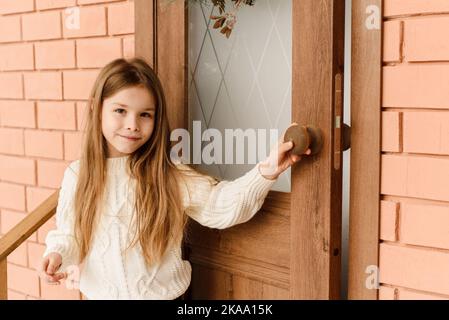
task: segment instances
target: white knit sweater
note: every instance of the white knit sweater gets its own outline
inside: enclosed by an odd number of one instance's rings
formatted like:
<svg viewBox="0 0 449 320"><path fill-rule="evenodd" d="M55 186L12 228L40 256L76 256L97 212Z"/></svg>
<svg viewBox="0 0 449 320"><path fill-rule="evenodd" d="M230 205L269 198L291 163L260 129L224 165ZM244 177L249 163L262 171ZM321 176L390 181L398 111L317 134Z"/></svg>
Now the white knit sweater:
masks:
<svg viewBox="0 0 449 320"><path fill-rule="evenodd" d="M107 159L107 177L105 198L100 217L99 224L94 235L91 250L80 267L79 289L89 299L175 299L187 291L191 278L191 264L181 258L181 246L168 249L159 265L147 268L144 263L141 248L138 244L129 250L126 255L122 251L130 244L129 224L133 215L133 183L126 171L127 156ZM250 220L261 207L267 194L275 182L260 175L258 163L254 168L241 177L233 181L222 181L214 185L212 177L189 177L181 184L183 207L187 215L199 223L210 228L224 229ZM61 253L63 262L58 271L69 271L80 263L77 259L78 251L74 236L74 222L73 201L79 167L79 160L71 163L65 171L61 187L56 214L57 229L50 231L46 238L46 248L43 257L52 252ZM184 168L188 166L177 164Z"/></svg>

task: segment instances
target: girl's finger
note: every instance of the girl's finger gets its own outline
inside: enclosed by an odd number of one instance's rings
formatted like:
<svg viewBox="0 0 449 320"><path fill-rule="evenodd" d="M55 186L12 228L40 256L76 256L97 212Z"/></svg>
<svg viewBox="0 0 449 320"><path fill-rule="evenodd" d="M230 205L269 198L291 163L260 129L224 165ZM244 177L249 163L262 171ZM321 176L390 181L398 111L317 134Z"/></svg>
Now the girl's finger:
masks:
<svg viewBox="0 0 449 320"><path fill-rule="evenodd" d="M56 269L60 266L55 265L57 264L52 260L51 260L48 265L47 268L46 272L49 274L53 274L58 270Z"/></svg>
<svg viewBox="0 0 449 320"><path fill-rule="evenodd" d="M56 278L50 275L48 275L45 277L46 283L51 284L59 284L59 280Z"/></svg>
<svg viewBox="0 0 449 320"><path fill-rule="evenodd" d="M67 275L65 272L60 272L62 273L57 273L53 276L59 280L65 279Z"/></svg>
<svg viewBox="0 0 449 320"><path fill-rule="evenodd" d="M66 274L65 272L63 273L59 273L52 275L48 275L46 276L47 280L47 282L60 284L60 280L62 280L66 278Z"/></svg>
<svg viewBox="0 0 449 320"><path fill-rule="evenodd" d="M291 141L286 142L281 144L279 149L280 153L282 153L286 152L290 150L294 147L294 143Z"/></svg>
<svg viewBox="0 0 449 320"><path fill-rule="evenodd" d="M290 158L291 159L293 163L298 162L301 158L300 156L296 155L291 155Z"/></svg>

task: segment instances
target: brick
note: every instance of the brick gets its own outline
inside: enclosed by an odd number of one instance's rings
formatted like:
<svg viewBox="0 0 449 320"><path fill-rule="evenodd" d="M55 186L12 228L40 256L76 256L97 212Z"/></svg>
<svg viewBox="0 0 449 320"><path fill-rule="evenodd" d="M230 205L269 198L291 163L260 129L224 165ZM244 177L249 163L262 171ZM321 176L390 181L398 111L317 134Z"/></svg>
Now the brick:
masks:
<svg viewBox="0 0 449 320"><path fill-rule="evenodd" d="M425 292L415 291L403 288L395 288L389 287L382 285L379 291L379 300L445 300L449 299L449 297Z"/></svg>
<svg viewBox="0 0 449 320"><path fill-rule="evenodd" d="M61 16L59 11L51 11L49 12L41 12L23 15L22 18L22 26L23 40L37 40L56 39L61 38Z"/></svg>
<svg viewBox="0 0 449 320"><path fill-rule="evenodd" d="M449 112L435 112L408 112L404 113L404 124L403 128L404 152L413 153L424 153L449 155Z"/></svg>
<svg viewBox="0 0 449 320"><path fill-rule="evenodd" d="M398 226L398 221L399 203L392 201L383 201L382 199L380 209L381 214L380 221L380 239L384 240L393 241L398 241L397 237L396 230Z"/></svg>
<svg viewBox="0 0 449 320"><path fill-rule="evenodd" d="M8 127L36 128L35 106L35 102L31 101L26 101L0 100L0 126Z"/></svg>
<svg viewBox="0 0 449 320"><path fill-rule="evenodd" d="M37 99L58 100L62 100L62 89L61 72L36 72L34 73L25 73L24 76L25 91L25 95L27 99Z"/></svg>
<svg viewBox="0 0 449 320"><path fill-rule="evenodd" d="M442 13L449 12L449 3L445 0L429 0L425 1L419 0L384 0L384 16L387 17L402 15L418 14L427 13Z"/></svg>
<svg viewBox="0 0 449 320"><path fill-rule="evenodd" d="M37 272L34 270L10 264L8 264L8 288L21 292L35 296L39 296L39 278Z"/></svg>
<svg viewBox="0 0 449 320"><path fill-rule="evenodd" d="M36 242L37 242L37 231L36 231L32 234L31 235L27 240L29 241Z"/></svg>
<svg viewBox="0 0 449 320"><path fill-rule="evenodd" d="M34 11L34 0L23 0L19 1L15 0L2 0L0 7L0 15L2 15L14 13L18 13Z"/></svg>
<svg viewBox="0 0 449 320"><path fill-rule="evenodd" d="M28 263L27 244L26 241L20 245L12 252L8 255L7 260L8 263L13 263L20 266L27 267Z"/></svg>
<svg viewBox="0 0 449 320"><path fill-rule="evenodd" d="M445 201L449 201L449 159L431 157L417 156L382 155L381 160L381 193L386 194Z"/></svg>
<svg viewBox="0 0 449 320"><path fill-rule="evenodd" d="M41 279L41 295L42 299L47 300L80 300L80 294L79 290L73 289L67 289L64 279L60 285L51 285L44 283Z"/></svg>
<svg viewBox="0 0 449 320"><path fill-rule="evenodd" d="M42 129L48 129L71 130L76 130L75 102L65 102L59 101L57 102L37 102L37 109L38 127Z"/></svg>
<svg viewBox="0 0 449 320"><path fill-rule="evenodd" d="M20 184L27 184L34 185L36 181L35 176L36 171L35 167L35 163L33 159L29 159L21 157L16 157L10 156L0 155L0 180L7 181Z"/></svg>
<svg viewBox="0 0 449 320"><path fill-rule="evenodd" d="M398 300L448 300L449 298L448 296L445 297L443 296L430 293L420 292L409 290L403 288L399 288L398 291Z"/></svg>
<svg viewBox="0 0 449 320"><path fill-rule="evenodd" d="M27 243L28 247L28 266L29 268L34 270L38 270L42 257L43 254L46 248L46 246L41 244L33 243L29 242L31 243Z"/></svg>
<svg viewBox="0 0 449 320"><path fill-rule="evenodd" d="M69 100L87 100L91 91L95 81L99 72L98 70L92 71L77 70L77 71L63 71L64 95L64 99Z"/></svg>
<svg viewBox="0 0 449 320"><path fill-rule="evenodd" d="M62 8L71 7L76 5L76 0L36 0L36 6L37 10L44 10L49 9Z"/></svg>
<svg viewBox="0 0 449 320"><path fill-rule="evenodd" d="M94 38L96 39L85 39L76 41L77 51L77 66L80 68L101 68L114 59L122 57L122 46L120 38L108 38L100 39Z"/></svg>
<svg viewBox="0 0 449 320"><path fill-rule="evenodd" d="M24 218L25 218L26 214L27 213L4 209L1 211L0 218L0 235L5 233L7 232ZM35 232L30 235L26 241L32 241L36 242L37 240L37 232ZM1 216L4 215L4 217Z"/></svg>
<svg viewBox="0 0 449 320"><path fill-rule="evenodd" d="M80 159L82 142L83 138L83 134L80 132L75 132L71 133L67 132L68 133L64 133L64 159L67 160L73 161L79 159Z"/></svg>
<svg viewBox="0 0 449 320"><path fill-rule="evenodd" d="M447 267L449 264L449 253L430 249L407 247L381 243L379 256L380 270L380 282L393 285L419 290L449 295L449 277L447 277Z"/></svg>
<svg viewBox="0 0 449 320"><path fill-rule="evenodd" d="M26 213L14 211L3 209L1 213L1 230L2 234L6 234L8 232L26 217Z"/></svg>
<svg viewBox="0 0 449 320"><path fill-rule="evenodd" d="M23 88L22 75L19 73L11 73L0 73L0 98L15 99L23 99Z"/></svg>
<svg viewBox="0 0 449 320"><path fill-rule="evenodd" d="M38 187L27 187L26 189L27 211L27 212L31 213L33 211L47 199L55 192L55 190L42 188Z"/></svg>
<svg viewBox="0 0 449 320"><path fill-rule="evenodd" d="M91 4L98 3L104 3L118 1L122 1L120 0L78 0L78 4L81 5Z"/></svg>
<svg viewBox="0 0 449 320"><path fill-rule="evenodd" d="M101 36L106 35L106 8L99 6L94 6L92 7L83 7L79 9L79 28L72 28L70 23L66 23L67 21L71 21L71 17L73 17L73 13L63 13L63 32L64 38L86 37L93 36Z"/></svg>
<svg viewBox="0 0 449 320"><path fill-rule="evenodd" d="M446 36L446 32L449 28L449 17L434 17L436 18L417 19L406 21L404 30L405 48L405 59L410 62L427 61L438 61L449 60L449 43L442 41Z"/></svg>
<svg viewBox="0 0 449 320"><path fill-rule="evenodd" d="M381 285L379 289L379 300L395 300L395 290L397 290L397 289Z"/></svg>
<svg viewBox="0 0 449 320"><path fill-rule="evenodd" d="M23 70L34 70L34 65L33 44L29 43L25 43L23 44L5 44L0 47L0 70L4 71Z"/></svg>
<svg viewBox="0 0 449 320"><path fill-rule="evenodd" d="M25 190L24 186L4 182L0 182L0 194L2 195L0 198L0 207L12 209L21 211L25 211Z"/></svg>
<svg viewBox="0 0 449 320"><path fill-rule="evenodd" d="M382 114L382 151L391 152L401 152L401 127L402 113L398 112L383 111Z"/></svg>
<svg viewBox="0 0 449 320"><path fill-rule="evenodd" d="M388 66L383 68L383 107L431 108L449 108L449 79L449 65L435 63L433 64L423 64L399 66Z"/></svg>
<svg viewBox="0 0 449 320"><path fill-rule="evenodd" d="M112 5L108 7L108 31L109 35L128 34L132 34L135 32L134 23L134 3L130 2L127 2L122 4Z"/></svg>
<svg viewBox="0 0 449 320"><path fill-rule="evenodd" d="M0 17L0 43L7 42L21 41L21 25L20 16L3 16L5 17Z"/></svg>
<svg viewBox="0 0 449 320"><path fill-rule="evenodd" d="M449 206L438 205L418 204L403 202L402 207L401 218L400 222L401 242L409 244L432 247L447 249L449 249L448 224L449 226Z"/></svg>
<svg viewBox="0 0 449 320"><path fill-rule="evenodd" d="M383 61L388 62L400 62L402 59L402 39L403 21L386 21L384 23L383 36L384 34L383 41Z"/></svg>
<svg viewBox="0 0 449 320"><path fill-rule="evenodd" d="M42 187L55 188L60 188L65 169L68 167L67 163L54 161L38 160L37 163L37 169L38 185Z"/></svg>
<svg viewBox="0 0 449 320"><path fill-rule="evenodd" d="M47 235L49 231L56 229L56 221L54 216L51 218L46 222L39 228L37 233L38 235L38 242L42 244L45 244L45 240Z"/></svg>
<svg viewBox="0 0 449 320"><path fill-rule="evenodd" d="M56 40L58 41L40 42L35 43L35 49L36 69L60 69L75 68L75 44L73 40L61 40L63 41Z"/></svg>
<svg viewBox="0 0 449 320"><path fill-rule="evenodd" d="M135 57L135 40L134 35L133 37L125 38L123 40L123 54L124 58L131 58Z"/></svg>
<svg viewBox="0 0 449 320"><path fill-rule="evenodd" d="M85 125L85 118L87 110L87 103L85 102L77 102L76 109L77 107L77 129L81 131L84 131Z"/></svg>
<svg viewBox="0 0 449 320"><path fill-rule="evenodd" d="M44 157L46 158L63 159L63 146L62 133L58 132L43 131L33 130L25 130L25 153L30 156Z"/></svg>
<svg viewBox="0 0 449 320"><path fill-rule="evenodd" d="M8 300L26 300L26 295L12 290L8 290Z"/></svg>
<svg viewBox="0 0 449 320"><path fill-rule="evenodd" d="M0 128L0 152L3 153L15 155L24 155L24 135L22 129L4 128Z"/></svg>

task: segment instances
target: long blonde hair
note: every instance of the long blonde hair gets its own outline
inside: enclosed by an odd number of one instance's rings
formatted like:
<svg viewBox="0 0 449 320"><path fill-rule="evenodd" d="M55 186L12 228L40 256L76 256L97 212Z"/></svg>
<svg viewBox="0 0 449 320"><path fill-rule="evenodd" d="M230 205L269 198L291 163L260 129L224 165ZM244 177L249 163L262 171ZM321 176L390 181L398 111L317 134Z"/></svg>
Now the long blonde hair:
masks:
<svg viewBox="0 0 449 320"><path fill-rule="evenodd" d="M154 129L150 139L130 156L127 161L127 171L131 177L136 179L135 201L134 206L136 228L131 246L135 245L139 241L147 265L159 262L168 246L182 242L188 219L183 212L179 186L177 182L181 172L170 158L170 131L167 118L166 103L162 86L156 74L150 66L141 58L134 58L129 60L117 59L106 65L100 72L90 94L85 122L86 126L83 143L74 205L75 213L75 235L79 245L79 258L80 264L89 252L96 222L97 209L103 201L106 173L107 145L102 133L101 116L103 101L123 89L134 86L143 86L154 93L157 100Z"/></svg>

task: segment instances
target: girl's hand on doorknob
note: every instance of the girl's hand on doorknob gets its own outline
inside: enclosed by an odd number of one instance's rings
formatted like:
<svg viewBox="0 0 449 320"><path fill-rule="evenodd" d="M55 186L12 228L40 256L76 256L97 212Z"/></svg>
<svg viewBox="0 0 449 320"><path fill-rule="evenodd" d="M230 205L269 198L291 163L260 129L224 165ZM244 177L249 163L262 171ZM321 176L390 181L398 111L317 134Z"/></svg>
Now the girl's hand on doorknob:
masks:
<svg viewBox="0 0 449 320"><path fill-rule="evenodd" d="M289 167L298 162L302 159L302 156L295 155L290 152L294 145L292 141L284 142L285 130L284 133L280 139L275 147L273 147L267 159L259 163L259 171L262 176L270 180L276 180L280 174L289 168ZM304 154L308 155L312 152L309 148ZM296 123L292 123L289 127L298 124Z"/></svg>

